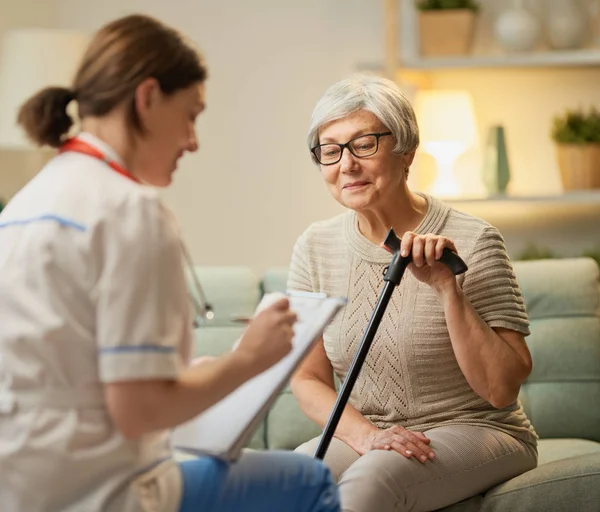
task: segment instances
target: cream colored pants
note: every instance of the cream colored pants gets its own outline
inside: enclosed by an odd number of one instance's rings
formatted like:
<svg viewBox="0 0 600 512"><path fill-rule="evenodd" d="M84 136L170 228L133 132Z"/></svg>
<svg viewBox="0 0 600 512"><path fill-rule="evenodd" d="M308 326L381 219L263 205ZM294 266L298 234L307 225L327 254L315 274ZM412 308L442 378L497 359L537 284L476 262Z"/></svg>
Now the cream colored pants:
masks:
<svg viewBox="0 0 600 512"><path fill-rule="evenodd" d="M483 427L460 425L452 425L432 429L425 432L436 455L435 460L422 463L413 458L408 459L394 451L375 450L361 456L341 440L334 438L326 454L325 461L338 481L343 512L416 512L436 510L483 492L500 483L536 467L537 463L537 448L497 430ZM297 448L298 452L313 455L320 438L315 438Z"/></svg>

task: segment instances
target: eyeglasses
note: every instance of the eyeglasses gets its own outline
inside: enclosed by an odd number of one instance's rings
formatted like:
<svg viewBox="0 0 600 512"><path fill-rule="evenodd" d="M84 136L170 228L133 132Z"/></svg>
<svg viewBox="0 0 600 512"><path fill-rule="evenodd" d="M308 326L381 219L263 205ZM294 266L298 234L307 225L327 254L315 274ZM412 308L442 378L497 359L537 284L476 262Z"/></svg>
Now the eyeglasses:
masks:
<svg viewBox="0 0 600 512"><path fill-rule="evenodd" d="M337 144L333 143L321 144L310 149L318 162L322 165L332 165L337 163L341 160L344 148L348 148L351 154L358 158L365 158L373 155L378 152L379 138L392 134L392 132L385 132L381 133L375 133L362 135L351 140L344 144Z"/></svg>
<svg viewBox="0 0 600 512"><path fill-rule="evenodd" d="M189 294L194 310L193 328L197 328L204 323L213 319L214 317L213 307L208 303L195 271L192 259L186 247L182 240L181 246L188 272L194 289Z"/></svg>

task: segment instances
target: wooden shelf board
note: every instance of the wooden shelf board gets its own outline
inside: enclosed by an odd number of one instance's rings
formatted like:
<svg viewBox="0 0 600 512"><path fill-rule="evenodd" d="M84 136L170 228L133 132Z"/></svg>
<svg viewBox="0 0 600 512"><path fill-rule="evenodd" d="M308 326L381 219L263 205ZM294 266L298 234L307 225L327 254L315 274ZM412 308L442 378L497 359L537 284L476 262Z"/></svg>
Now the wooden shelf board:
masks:
<svg viewBox="0 0 600 512"><path fill-rule="evenodd" d="M564 51L545 51L526 53L479 55L473 55L450 57L424 57L399 63L399 71L413 70L418 71L427 71L471 69L516 68L562 68L585 67L600 67L600 48L583 49ZM358 68L367 71L383 70L383 63L364 63Z"/></svg>

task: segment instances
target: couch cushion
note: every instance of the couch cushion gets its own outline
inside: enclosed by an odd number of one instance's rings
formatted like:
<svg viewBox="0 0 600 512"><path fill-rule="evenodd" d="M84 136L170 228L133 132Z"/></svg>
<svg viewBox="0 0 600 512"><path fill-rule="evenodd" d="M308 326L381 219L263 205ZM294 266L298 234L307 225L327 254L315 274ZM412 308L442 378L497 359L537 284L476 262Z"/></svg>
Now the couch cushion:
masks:
<svg viewBox="0 0 600 512"><path fill-rule="evenodd" d="M296 448L301 444L319 435L322 431L315 423L302 413L294 396L288 388L280 394L276 402L269 412L266 421L266 442L269 449L279 449L292 450Z"/></svg>
<svg viewBox="0 0 600 512"><path fill-rule="evenodd" d="M592 258L565 258L530 261L517 261L513 263L516 276L523 294L527 299L527 308L530 318L544 318L597 316L599 304L598 287L598 266Z"/></svg>
<svg viewBox="0 0 600 512"><path fill-rule="evenodd" d="M195 340L194 355L197 356L203 355L218 356L230 349L233 345L240 337L244 329L244 326L212 326L208 325L196 329L195 334Z"/></svg>
<svg viewBox="0 0 600 512"><path fill-rule="evenodd" d="M473 497L455 504L449 506L442 509L438 509L438 512L480 512L484 496L485 495L477 495Z"/></svg>
<svg viewBox="0 0 600 512"><path fill-rule="evenodd" d="M218 355L230 349L244 330L244 325L231 321L236 317L251 317L260 299L260 289L259 280L251 269L244 267L231 267L198 267L194 269L208 301L213 306L214 319L206 322L196 329L194 355ZM194 286L189 285L190 293L195 294Z"/></svg>
<svg viewBox="0 0 600 512"><path fill-rule="evenodd" d="M245 327L232 321L235 316L249 317L253 314L260 298L260 289L259 280L251 269L244 267L230 267L195 267L195 271L208 302L213 306L214 319L206 322L195 330L195 339L194 356L208 355L217 356L229 350L241 335ZM265 449L265 428L264 423L259 427L247 446L256 449ZM188 275L189 291L194 294L195 290Z"/></svg>
<svg viewBox="0 0 600 512"><path fill-rule="evenodd" d="M495 487L487 493L482 503L481 512L513 512L517 510L530 511L538 511L569 512L576 511L587 512L597 511L600 503L600 452L547 463L536 468Z"/></svg>
<svg viewBox="0 0 600 512"><path fill-rule="evenodd" d="M209 303L213 306L214 318L206 326L226 326L237 325L231 321L233 317L240 316L248 317L253 314L260 298L260 285L258 277L250 268L233 266L229 267L209 267L199 266L194 269ZM194 294L194 287L190 286L190 291Z"/></svg>
<svg viewBox="0 0 600 512"><path fill-rule="evenodd" d="M598 282L598 267L595 261L589 258L560 259L514 262L514 269L524 297L531 325L531 335L527 339L534 363L532 372L526 383L522 385L520 399L540 438L581 438L600 441L600 408L590 405L600 403L600 296Z"/></svg>
<svg viewBox="0 0 600 512"><path fill-rule="evenodd" d="M279 292L286 292L287 288L287 281L289 268L285 266L278 267L273 267L266 270L262 282L262 289L264 293Z"/></svg>
<svg viewBox="0 0 600 512"><path fill-rule="evenodd" d="M559 460L589 454L600 454L600 443L593 441L582 439L542 439L538 441L538 465L540 465Z"/></svg>

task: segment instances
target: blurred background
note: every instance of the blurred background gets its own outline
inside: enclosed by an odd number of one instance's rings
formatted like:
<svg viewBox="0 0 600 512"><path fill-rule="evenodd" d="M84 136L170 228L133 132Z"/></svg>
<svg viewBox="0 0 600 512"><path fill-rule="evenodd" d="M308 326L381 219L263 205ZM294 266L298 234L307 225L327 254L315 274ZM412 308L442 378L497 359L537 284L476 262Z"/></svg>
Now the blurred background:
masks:
<svg viewBox="0 0 600 512"><path fill-rule="evenodd" d="M600 119L595 109L600 107L600 0L431 0L305 0L298 2L275 0L231 0L224 2L201 0L43 0L0 0L0 197L5 203L34 175L51 154L29 146L13 124L18 103L42 85L54 85L72 73L87 36L111 19L134 12L146 13L176 27L196 43L208 62L207 109L197 122L201 151L185 157L164 199L178 217L195 262L200 265L246 265L261 273L267 267L288 264L294 241L311 222L342 213L342 208L327 194L318 169L311 162L305 140L312 107L329 85L358 71L381 74L397 81L416 107L422 131L422 145L410 176L412 189L433 192L457 208L484 218L501 229L512 258L592 255L600 260Z"/></svg>

